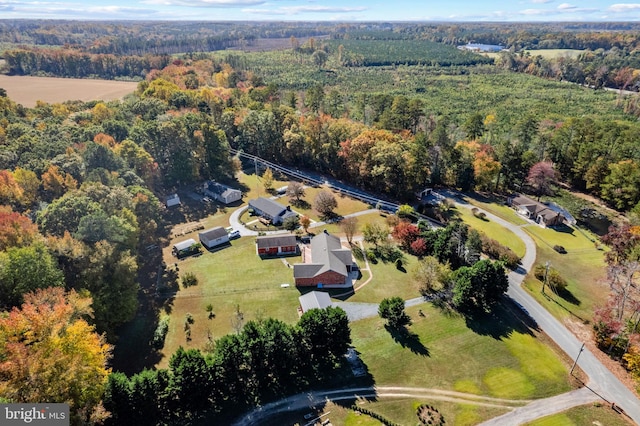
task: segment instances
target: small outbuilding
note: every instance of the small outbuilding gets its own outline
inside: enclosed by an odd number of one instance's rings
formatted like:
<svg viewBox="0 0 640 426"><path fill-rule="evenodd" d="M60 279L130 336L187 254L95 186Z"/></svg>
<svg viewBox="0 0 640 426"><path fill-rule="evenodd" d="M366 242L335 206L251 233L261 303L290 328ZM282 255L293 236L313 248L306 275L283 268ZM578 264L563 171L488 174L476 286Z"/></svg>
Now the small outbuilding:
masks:
<svg viewBox="0 0 640 426"><path fill-rule="evenodd" d="M229 234L223 227L219 226L203 231L198 234L199 239L203 246L209 249L229 242Z"/></svg>
<svg viewBox="0 0 640 426"><path fill-rule="evenodd" d="M172 194L168 196L167 196L165 204L166 204L166 207L170 207L178 205L182 204L181 203L180 198L177 193L176 194Z"/></svg>
<svg viewBox="0 0 640 426"><path fill-rule="evenodd" d="M315 291L311 291L299 297L300 306L302 313L306 312L311 309L324 309L333 305L330 298L329 294L325 292Z"/></svg>
<svg viewBox="0 0 640 426"><path fill-rule="evenodd" d="M173 246L172 251L173 255L180 258L194 254L200 252L200 244L193 239L190 239L177 243Z"/></svg>

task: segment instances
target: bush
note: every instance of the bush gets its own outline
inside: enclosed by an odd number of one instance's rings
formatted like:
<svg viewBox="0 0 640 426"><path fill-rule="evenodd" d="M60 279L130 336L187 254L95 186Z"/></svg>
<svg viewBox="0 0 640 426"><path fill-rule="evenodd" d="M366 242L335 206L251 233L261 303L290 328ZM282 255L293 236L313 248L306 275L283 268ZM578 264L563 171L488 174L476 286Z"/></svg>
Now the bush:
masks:
<svg viewBox="0 0 640 426"><path fill-rule="evenodd" d="M373 263L377 263L377 257L374 251L373 250L369 250L366 252L367 260Z"/></svg>
<svg viewBox="0 0 640 426"><path fill-rule="evenodd" d="M170 317L164 315L159 321L157 326L154 332L152 343L153 347L157 349L161 349L164 345L164 343L169 326Z"/></svg>
<svg viewBox="0 0 640 426"><path fill-rule="evenodd" d="M561 254L565 254L567 253L566 249L562 246L558 245L554 245L553 249L557 252Z"/></svg>
<svg viewBox="0 0 640 426"><path fill-rule="evenodd" d="M547 285L556 290L564 290L568 286L568 282L561 275L556 269L550 267L547 276ZM534 276L543 283L544 279L546 269L545 265L539 264L534 267Z"/></svg>
<svg viewBox="0 0 640 426"><path fill-rule="evenodd" d="M184 288L197 285L198 284L198 280L195 274L191 272L188 272L183 275L182 280L182 284Z"/></svg>
<svg viewBox="0 0 640 426"><path fill-rule="evenodd" d="M520 262L521 258L514 253L510 248L501 244L497 241L488 237L484 234L481 234L482 250L486 255L495 260L498 260L504 263L509 269L515 269Z"/></svg>

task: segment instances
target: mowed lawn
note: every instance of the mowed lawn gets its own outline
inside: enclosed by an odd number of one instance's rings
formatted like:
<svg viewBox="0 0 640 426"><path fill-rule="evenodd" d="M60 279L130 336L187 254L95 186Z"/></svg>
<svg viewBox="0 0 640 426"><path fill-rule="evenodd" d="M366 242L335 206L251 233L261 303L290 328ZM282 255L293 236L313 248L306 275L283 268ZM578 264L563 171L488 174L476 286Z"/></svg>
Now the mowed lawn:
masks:
<svg viewBox="0 0 640 426"><path fill-rule="evenodd" d="M560 318L574 318L583 322L590 321L597 306L604 304L608 295L608 288L604 281L606 277L606 272L604 260L604 250L598 249L588 236L576 230L571 233L558 231L533 225L528 225L523 228L536 241L537 251L536 264L545 265L548 260L551 267L557 270L568 282L567 291L558 295L554 294L547 289L546 293L552 295L550 300L541 294L542 283L530 275L525 282L525 288L547 309ZM563 254L557 252L553 249L553 245L560 245L566 249L567 253Z"/></svg>
<svg viewBox="0 0 640 426"><path fill-rule="evenodd" d="M501 244L510 248L520 257L524 256L525 252L525 247L524 242L511 231L496 223L488 219L483 220L473 215L473 213L468 209L461 207L455 209L461 219L472 228L480 232L497 241Z"/></svg>
<svg viewBox="0 0 640 426"><path fill-rule="evenodd" d="M546 397L565 392L571 389L568 377L569 360L564 358L544 342L538 334L523 323L513 307L498 310L496 316L477 320L468 320L454 313L445 313L427 304L406 309L413 322L409 328L413 338L395 340L385 328L383 320L376 317L351 323L353 344L378 386L407 386L443 389L507 399L533 399ZM476 406L468 406L463 410L454 409L454 418L447 418L447 424L474 424L488 417ZM389 420L408 424L382 412Z"/></svg>
<svg viewBox="0 0 640 426"><path fill-rule="evenodd" d="M614 426L629 426L631 423L622 416L611 409L609 405L604 405L600 404L596 405L591 404L572 408L562 413L538 419L532 422L526 423L526 426L574 426L591 425Z"/></svg>
<svg viewBox="0 0 640 426"><path fill-rule="evenodd" d="M166 367L169 357L180 346L191 348L203 348L209 337L216 339L233 332L237 309L243 314L243 322L260 318L272 317L294 324L298 318L297 310L300 293L293 284L293 269L288 267L284 262L295 263L301 261L301 256L296 256L284 258L262 259L256 254L254 237L244 237L232 241L230 246L221 249L213 253L206 251L200 256L177 261L180 278L187 272L193 272L199 281L196 286L185 288L181 286L167 312L170 316L170 324L163 351L164 357L159 366ZM187 341L184 329L184 325L187 313L191 313L194 319L191 329L191 340ZM214 318L208 319L207 304L213 305ZM285 283L291 284L287 289L280 286Z"/></svg>

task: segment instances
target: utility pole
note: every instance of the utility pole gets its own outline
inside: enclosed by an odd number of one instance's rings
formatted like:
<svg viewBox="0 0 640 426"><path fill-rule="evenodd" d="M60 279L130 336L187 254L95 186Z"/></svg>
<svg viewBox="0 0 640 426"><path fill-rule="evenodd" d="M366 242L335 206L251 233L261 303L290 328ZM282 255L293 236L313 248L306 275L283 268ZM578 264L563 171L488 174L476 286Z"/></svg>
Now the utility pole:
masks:
<svg viewBox="0 0 640 426"><path fill-rule="evenodd" d="M577 365L578 359L580 355L584 349L585 343L582 343L582 345L576 358L572 366L570 371L570 375L574 375L572 373L576 365Z"/></svg>
<svg viewBox="0 0 640 426"><path fill-rule="evenodd" d="M550 265L550 261L547 261L545 265L545 271L543 283L542 290L543 295L545 292L545 286L547 282L548 273Z"/></svg>

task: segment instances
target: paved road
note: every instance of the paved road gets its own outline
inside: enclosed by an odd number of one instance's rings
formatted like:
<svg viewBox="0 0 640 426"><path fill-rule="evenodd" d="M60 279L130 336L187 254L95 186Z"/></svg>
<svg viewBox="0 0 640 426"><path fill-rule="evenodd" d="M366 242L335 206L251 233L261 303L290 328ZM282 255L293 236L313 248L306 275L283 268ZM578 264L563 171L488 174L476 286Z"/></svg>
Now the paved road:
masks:
<svg viewBox="0 0 640 426"><path fill-rule="evenodd" d="M503 226L515 233L518 238L522 239L526 247L526 253L522 260L522 268L509 274L509 288L507 294L527 312L536 322L539 328L552 338L558 346L564 350L570 357L575 359L578 355L582 344L568 329L555 318L521 287L522 282L526 274L532 267L536 257L536 246L531 237L520 227L504 220L486 211L488 219ZM589 377L588 386L608 402L613 403L623 408L625 412L636 424L640 424L640 400L609 371L588 349L584 349L578 359L578 365ZM485 424L506 425L511 425L514 421L504 423L495 418L496 423L489 422ZM456 205L462 208L473 208L470 204L456 202Z"/></svg>

